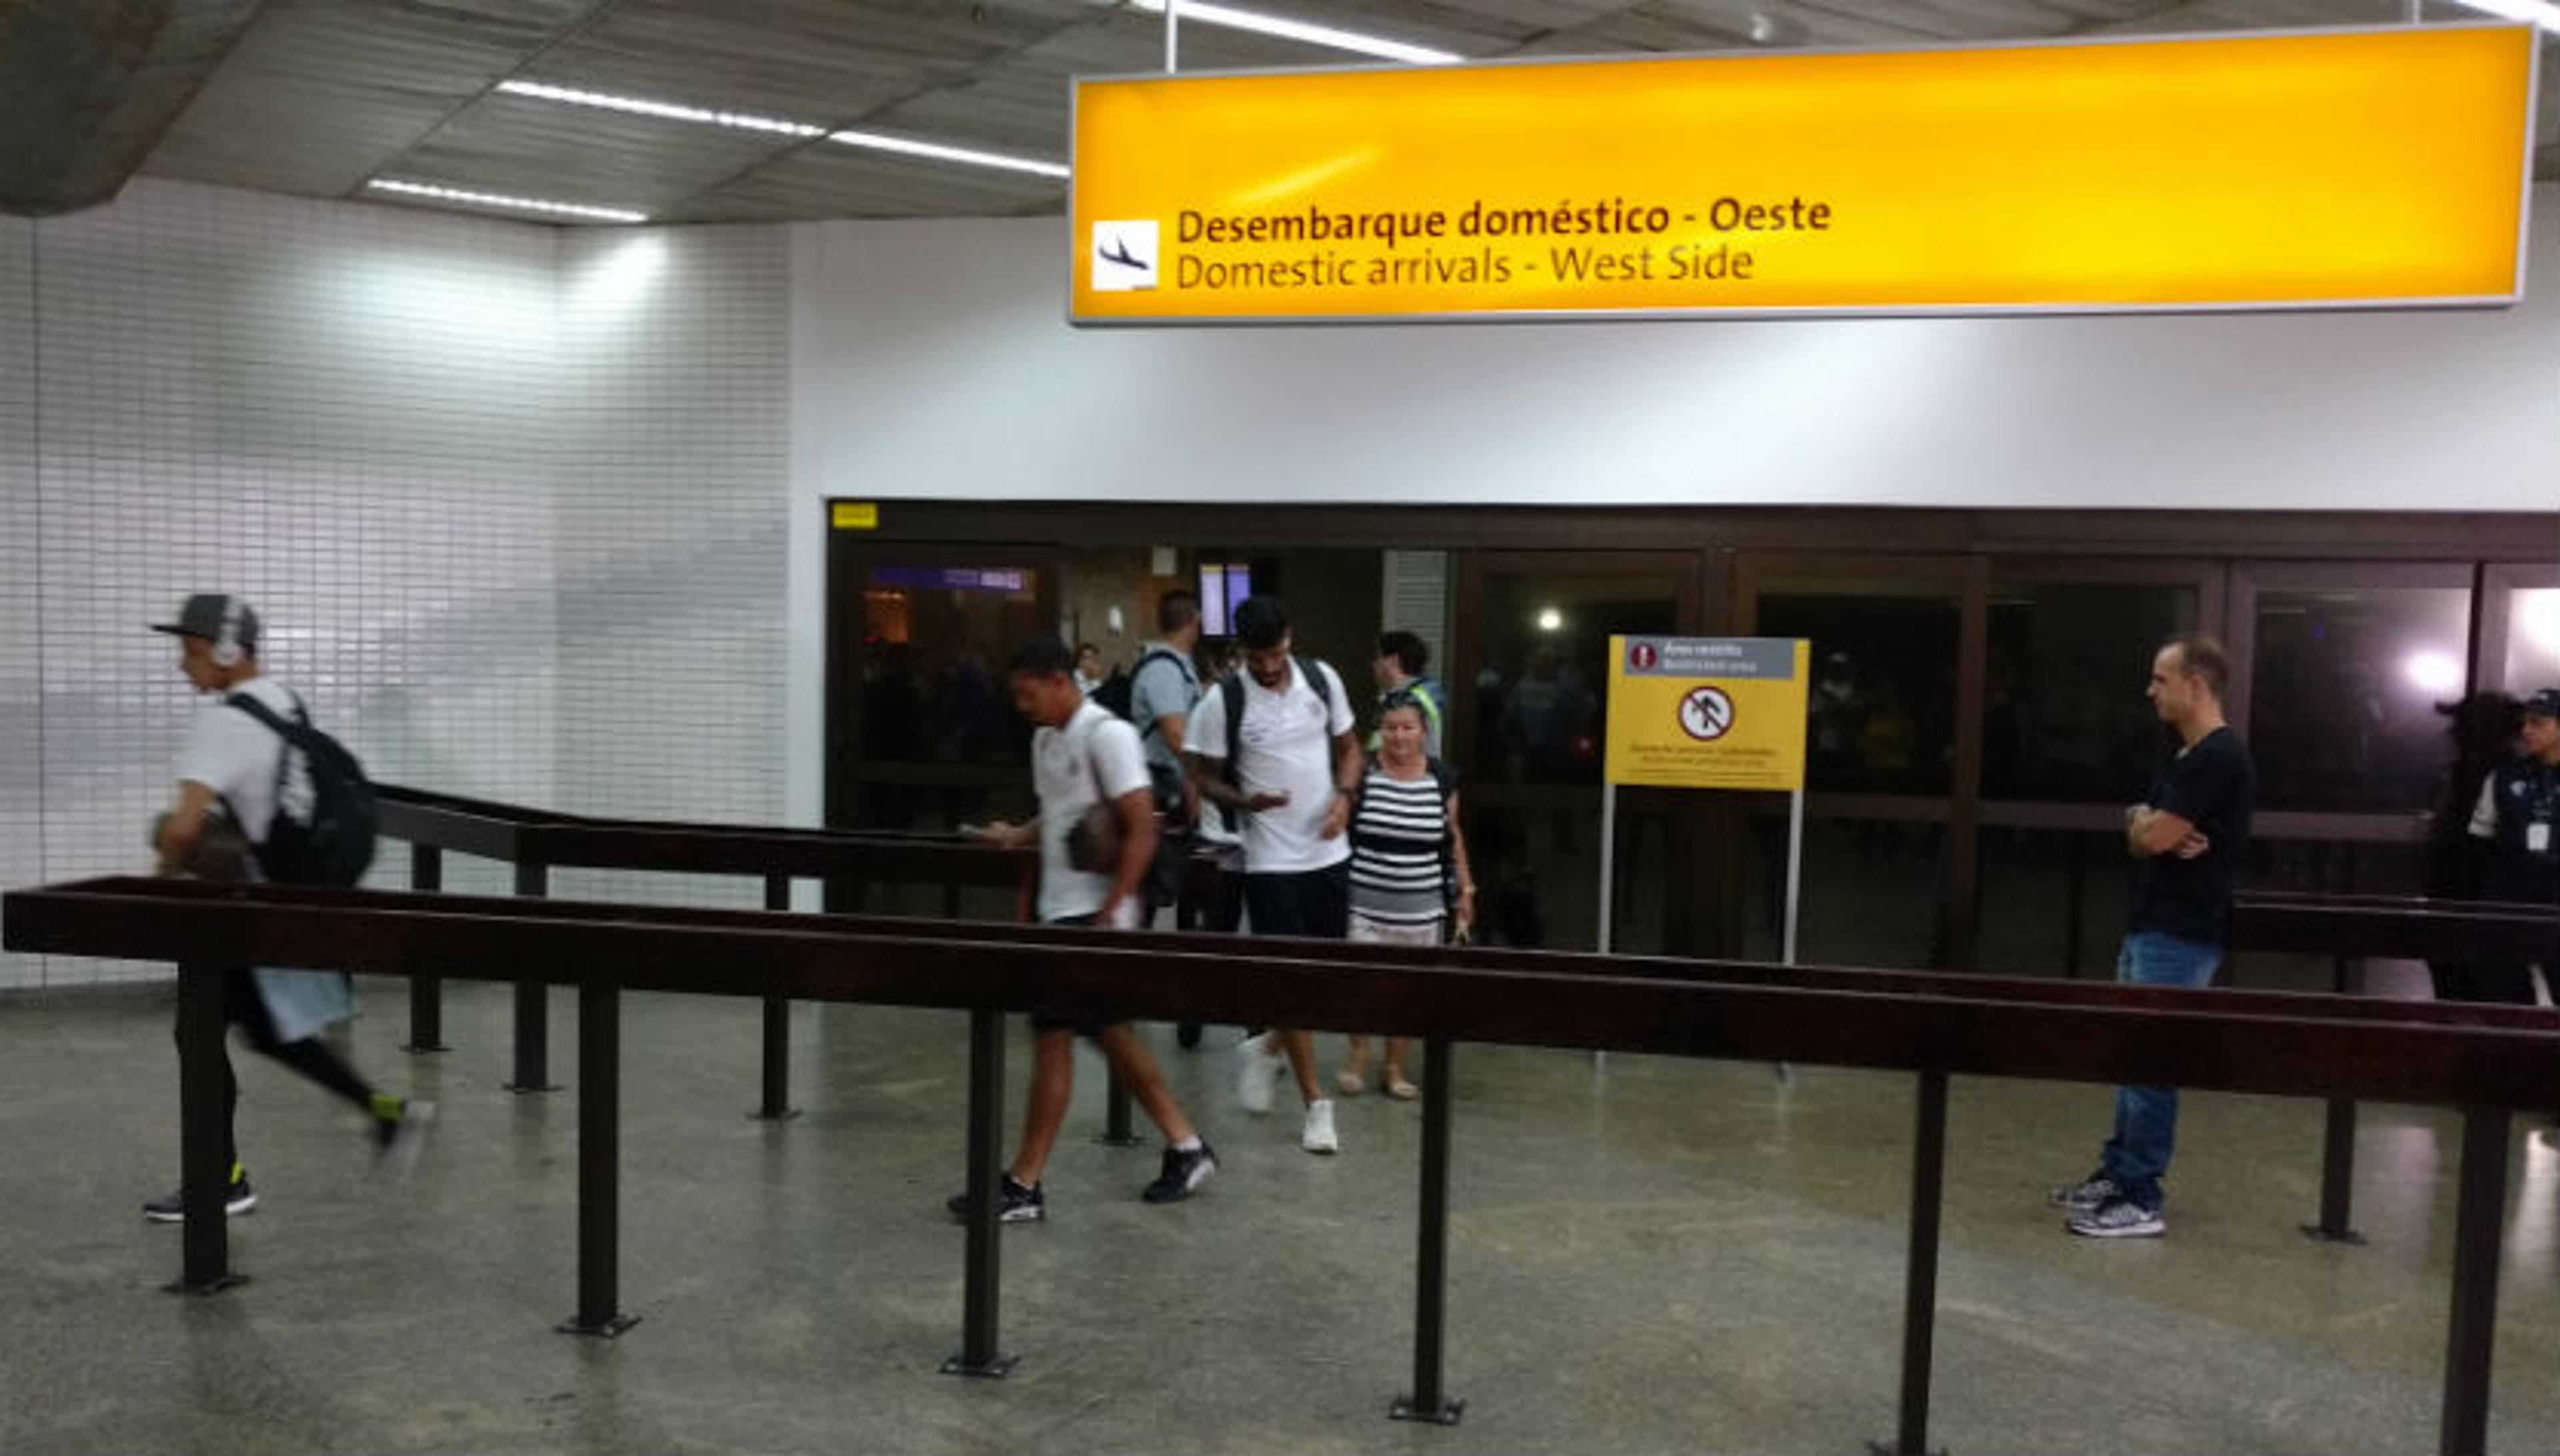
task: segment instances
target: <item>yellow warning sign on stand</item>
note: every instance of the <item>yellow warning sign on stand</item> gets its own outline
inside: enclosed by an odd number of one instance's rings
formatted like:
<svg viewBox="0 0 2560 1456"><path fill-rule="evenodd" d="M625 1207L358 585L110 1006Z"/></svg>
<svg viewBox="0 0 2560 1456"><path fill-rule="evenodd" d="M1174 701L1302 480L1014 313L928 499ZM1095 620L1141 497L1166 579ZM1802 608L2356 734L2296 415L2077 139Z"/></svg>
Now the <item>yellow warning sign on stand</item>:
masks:
<svg viewBox="0 0 2560 1456"><path fill-rule="evenodd" d="M1802 639L1612 636L1604 779L1611 785L1793 791L1804 785L1808 711L1810 642Z"/></svg>

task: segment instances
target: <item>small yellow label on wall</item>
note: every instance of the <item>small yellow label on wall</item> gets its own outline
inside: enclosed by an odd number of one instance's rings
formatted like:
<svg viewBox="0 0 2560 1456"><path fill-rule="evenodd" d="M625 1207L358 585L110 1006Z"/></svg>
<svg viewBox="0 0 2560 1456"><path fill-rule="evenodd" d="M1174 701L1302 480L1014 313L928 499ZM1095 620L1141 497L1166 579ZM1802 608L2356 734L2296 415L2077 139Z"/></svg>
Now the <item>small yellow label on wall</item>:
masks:
<svg viewBox="0 0 2560 1456"><path fill-rule="evenodd" d="M831 505L830 520L833 529L843 531L870 531L878 529L880 522L880 508L878 502L835 501Z"/></svg>

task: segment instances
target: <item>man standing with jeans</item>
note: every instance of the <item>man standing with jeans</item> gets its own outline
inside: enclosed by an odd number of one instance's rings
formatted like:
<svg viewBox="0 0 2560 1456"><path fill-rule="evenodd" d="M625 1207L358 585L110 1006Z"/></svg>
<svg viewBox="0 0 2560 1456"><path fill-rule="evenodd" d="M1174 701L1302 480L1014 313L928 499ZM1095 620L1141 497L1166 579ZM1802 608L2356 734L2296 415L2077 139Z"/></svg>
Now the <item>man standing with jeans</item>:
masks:
<svg viewBox="0 0 2560 1456"><path fill-rule="evenodd" d="M2225 722L2221 704L2228 673L2227 656L2212 638L2188 633L2170 641L2156 654L2148 695L2162 722L2177 733L2178 747L2156 775L2146 801L2128 808L2126 838L2137 867L2133 903L2117 969L2120 983L2192 987L2208 985L2223 959L2234 885L2245 854L2254 804L2254 772L2245 746ZM2050 1202L2073 1213L2066 1226L2075 1234L2094 1237L2152 1237L2165 1232L2161 1185L2173 1148L2179 1093L2171 1086L2125 1086L2118 1093L2114 1134L2103 1147L2099 1168L2080 1184L2053 1191Z"/></svg>

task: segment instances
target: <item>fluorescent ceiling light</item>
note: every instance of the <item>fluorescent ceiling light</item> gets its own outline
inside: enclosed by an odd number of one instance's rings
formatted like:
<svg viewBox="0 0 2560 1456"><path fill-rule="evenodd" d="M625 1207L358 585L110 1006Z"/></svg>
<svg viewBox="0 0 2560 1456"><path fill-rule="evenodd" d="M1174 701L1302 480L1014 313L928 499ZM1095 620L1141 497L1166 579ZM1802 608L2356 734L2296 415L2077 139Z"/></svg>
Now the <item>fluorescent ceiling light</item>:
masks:
<svg viewBox="0 0 2560 1456"><path fill-rule="evenodd" d="M752 130L804 139L825 136L840 143L930 159L1019 171L1051 178L1067 178L1070 170L1062 164L868 131L849 130L830 132L823 126L767 116L711 109L523 81L505 81L497 87L502 93L667 119ZM1193 7L1185 6L1185 15L1193 14Z"/></svg>
<svg viewBox="0 0 2560 1456"><path fill-rule="evenodd" d="M2461 4L2478 11L2504 19L2532 24L2546 31L2560 34L2560 4L2550 0L2456 0Z"/></svg>
<svg viewBox="0 0 2560 1456"><path fill-rule="evenodd" d="M639 212L483 193L389 179L375 179L368 183L368 188L398 194L495 208L515 210L608 222L634 224L647 222L647 214Z"/></svg>
<svg viewBox="0 0 2560 1456"><path fill-rule="evenodd" d="M806 138L823 135L825 127L752 114L716 110L510 79L499 83L497 89L505 93L621 112Z"/></svg>
<svg viewBox="0 0 2560 1456"><path fill-rule="evenodd" d="M951 146L870 131L841 130L829 134L829 139L842 144L921 157L1024 172L1062 180L1070 175L1070 169L1063 164L1037 159ZM1192 8L1186 5L1185 14Z"/></svg>
<svg viewBox="0 0 2560 1456"><path fill-rule="evenodd" d="M1198 0L1182 0L1180 19L1282 38L1324 47L1414 64L1455 64L1468 59L1461 55L1311 23L1297 21ZM1167 0L1129 0L1135 9L1160 15L1166 8Z"/></svg>

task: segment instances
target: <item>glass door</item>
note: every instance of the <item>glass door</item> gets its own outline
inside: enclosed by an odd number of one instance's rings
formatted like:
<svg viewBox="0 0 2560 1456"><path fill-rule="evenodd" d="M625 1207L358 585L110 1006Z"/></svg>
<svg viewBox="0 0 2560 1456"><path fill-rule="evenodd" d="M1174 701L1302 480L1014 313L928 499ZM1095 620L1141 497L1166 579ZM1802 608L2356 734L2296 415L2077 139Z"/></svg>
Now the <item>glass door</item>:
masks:
<svg viewBox="0 0 2560 1456"><path fill-rule="evenodd" d="M2124 807L2142 796L2165 738L2145 694L2153 656L2172 634L2222 621L2225 570L2215 564L2035 558L1996 560L1989 588L1987 668L1980 703L1984 721L1975 969L2031 975L2108 976L2125 927L2133 870L2122 840Z"/></svg>
<svg viewBox="0 0 2560 1456"><path fill-rule="evenodd" d="M2355 563L2242 564L2233 573L2231 721L2249 745L2257 772L2258 804L2245 883L2254 887L2346 892L2424 893L2428 886L2430 834L2456 831L2460 749L2457 711L2471 690L2473 567L2465 564Z"/></svg>
<svg viewBox="0 0 2560 1456"><path fill-rule="evenodd" d="M912 544L851 540L837 532L831 542L827 791L830 826L878 830L940 832L997 814L1019 816L1029 810L1028 727L1012 708L1005 671L1016 650L1033 636L1059 629L1058 560L1056 546Z"/></svg>
<svg viewBox="0 0 2560 1456"><path fill-rule="evenodd" d="M1982 694L1986 563L1973 558L1757 553L1744 556L1735 576L1736 621L1747 634L1811 640L1807 806L1798 957L1806 963L1889 967L1968 964L1973 949L1976 794L1983 754L1981 715L1967 710ZM1731 939L1747 958L1775 960L1782 952L1787 822L1784 798L1762 794L1746 818Z"/></svg>
<svg viewBox="0 0 2560 1456"><path fill-rule="evenodd" d="M1462 803L1479 891L1480 939L1514 945L1585 950L1596 945L1602 770L1610 635L1691 633L1699 629L1701 555L1685 553L1616 552L1479 553L1463 557L1450 697L1450 751L1462 769ZM1625 951L1685 949L1694 895L1674 891L1690 880L1692 837L1684 812L1695 808L1667 791L1621 790L1614 944Z"/></svg>

